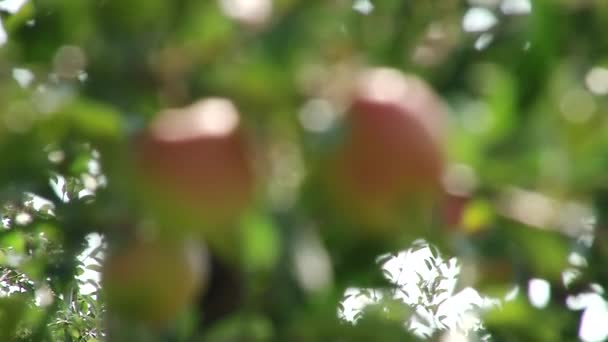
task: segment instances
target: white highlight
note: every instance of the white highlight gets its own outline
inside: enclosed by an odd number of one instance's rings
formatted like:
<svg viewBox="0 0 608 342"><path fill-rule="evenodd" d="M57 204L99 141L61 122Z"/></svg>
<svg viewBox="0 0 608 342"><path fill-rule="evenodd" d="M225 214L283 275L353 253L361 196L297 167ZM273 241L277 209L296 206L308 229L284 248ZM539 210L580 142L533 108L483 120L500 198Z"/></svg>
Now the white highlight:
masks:
<svg viewBox="0 0 608 342"><path fill-rule="evenodd" d="M183 109L173 109L163 112L159 118L153 123L151 128L154 135L161 140L170 141L177 141L205 137L221 137L231 134L237 127L239 123L239 116L236 108L231 101L221 98L208 98L199 101L190 106Z"/></svg>
<svg viewBox="0 0 608 342"><path fill-rule="evenodd" d="M304 104L304 105L300 111L298 117L301 125L307 130L316 133L321 133L329 130L334 124L337 118L337 114L332 105L329 101L321 99L313 99Z"/></svg>
<svg viewBox="0 0 608 342"><path fill-rule="evenodd" d="M374 6L370 0L355 0L352 9L364 15L368 15L369 14L373 11L374 7Z"/></svg>
<svg viewBox="0 0 608 342"><path fill-rule="evenodd" d="M40 307L46 307L51 304L53 303L54 299L52 290L48 286L44 285L42 287L38 288L35 292L35 304Z"/></svg>
<svg viewBox="0 0 608 342"><path fill-rule="evenodd" d="M566 269L562 271L561 275L562 279L562 283L566 286L568 286L578 279L579 279L582 274L582 273L579 269L573 268L566 268Z"/></svg>
<svg viewBox="0 0 608 342"><path fill-rule="evenodd" d="M12 73L12 75L16 82L23 88L27 88L34 81L35 77L33 73L29 69L21 68L13 68Z"/></svg>
<svg viewBox="0 0 608 342"><path fill-rule="evenodd" d="M608 322L608 303L598 294L590 293L580 295L576 298L568 298L568 306L575 309L580 309L584 308L579 328L579 338L585 342L598 342L605 341L608 337L608 325L605 323Z"/></svg>
<svg viewBox="0 0 608 342"><path fill-rule="evenodd" d="M93 269L101 267L100 262L104 256L102 249L101 249L103 242L101 235L96 233L92 233L86 236L87 244L87 248L78 256L78 260L84 265L84 272L76 278L81 282L80 289L80 293L86 295L95 294L99 288L100 279L101 277L99 272Z"/></svg>
<svg viewBox="0 0 608 342"><path fill-rule="evenodd" d="M29 214L25 212L19 212L15 217L15 223L18 225L24 226L30 224L33 220L32 216Z"/></svg>
<svg viewBox="0 0 608 342"><path fill-rule="evenodd" d="M568 257L568 262L572 265L576 267L585 267L588 265L587 261L585 257L579 253L575 252L571 252Z"/></svg>
<svg viewBox="0 0 608 342"><path fill-rule="evenodd" d="M532 5L530 0L503 0L500 7L502 12L506 15L524 15L529 14L532 10Z"/></svg>
<svg viewBox="0 0 608 342"><path fill-rule="evenodd" d="M7 0L3 1L0 1L0 9L1 11L5 11L10 13L13 14L19 11L21 8L28 0Z"/></svg>
<svg viewBox="0 0 608 342"><path fill-rule="evenodd" d="M263 24L268 21L272 13L272 6L273 8L272 0L220 0L220 7L226 16L243 23L246 24L255 26Z"/></svg>
<svg viewBox="0 0 608 342"><path fill-rule="evenodd" d="M452 164L448 166L442 179L443 184L447 192L453 195L462 195L460 196L470 195L474 191L477 186L478 182L477 176L474 170L468 164Z"/></svg>
<svg viewBox="0 0 608 342"><path fill-rule="evenodd" d="M549 282L543 279L531 279L528 284L528 295L530 302L534 307L539 308L543 308L547 306L549 302L550 298L551 291Z"/></svg>
<svg viewBox="0 0 608 342"><path fill-rule="evenodd" d="M594 67L586 74L585 79L585 83L587 87L590 91L596 95L608 95L608 69L600 67Z"/></svg>
<svg viewBox="0 0 608 342"><path fill-rule="evenodd" d="M6 42L8 38L6 31L4 29L1 18L0 19L0 46L4 45Z"/></svg>
<svg viewBox="0 0 608 342"><path fill-rule="evenodd" d="M479 310L494 308L500 305L500 300L482 296L474 288L466 287L455 294L457 279L460 273L460 267L455 257L445 261L441 256L434 256L429 246L422 240L417 240L413 247L394 256L387 255L379 257L384 259L388 256L388 260L381 266L389 282L397 286L396 291L351 288L346 291L339 317L345 320L355 323L357 316L367 305L376 303L386 296L401 300L405 304L413 308L416 313L405 323L409 330L420 337L428 337L438 330L446 330L466 333L483 329L483 325L479 315Z"/></svg>
<svg viewBox="0 0 608 342"><path fill-rule="evenodd" d="M507 302L512 301L517 298L520 289L519 286L514 286L510 291L506 293L503 300Z"/></svg>
<svg viewBox="0 0 608 342"><path fill-rule="evenodd" d="M328 287L333 280L333 276L330 257L327 252L323 247L319 238L312 233L306 232L298 239L295 246L294 261L294 270L299 281L304 288L309 291L317 291Z"/></svg>
<svg viewBox="0 0 608 342"><path fill-rule="evenodd" d="M479 38L475 41L474 45L475 49L479 51L483 50L489 46L494 39L494 35L490 33L484 33L479 36Z"/></svg>
<svg viewBox="0 0 608 342"><path fill-rule="evenodd" d="M395 69L387 68L376 68L362 74L359 83L359 94L361 94L367 98L383 102L390 102L394 101L401 102L403 98L407 95L409 88L408 81L401 72Z"/></svg>
<svg viewBox="0 0 608 342"><path fill-rule="evenodd" d="M472 7L464 15L462 24L464 31L469 32L483 32L488 30L498 23L498 21L496 17L489 9L480 7Z"/></svg>

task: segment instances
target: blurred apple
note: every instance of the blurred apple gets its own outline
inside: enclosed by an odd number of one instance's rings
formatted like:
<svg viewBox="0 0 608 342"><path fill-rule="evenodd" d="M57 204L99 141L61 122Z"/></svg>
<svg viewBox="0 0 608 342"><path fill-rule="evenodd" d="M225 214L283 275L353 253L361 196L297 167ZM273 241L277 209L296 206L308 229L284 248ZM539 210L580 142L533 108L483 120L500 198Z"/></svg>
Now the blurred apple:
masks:
<svg viewBox="0 0 608 342"><path fill-rule="evenodd" d="M221 98L205 98L185 108L164 110L154 119L145 133L136 143L136 159L138 175L143 184L142 199L151 206L152 212L162 220L165 226L178 226L188 229L202 229L234 223L250 204L254 193L255 179L249 142L240 125L240 115L233 103L229 100Z"/></svg>
<svg viewBox="0 0 608 342"><path fill-rule="evenodd" d="M444 166L442 150L442 132L446 111L440 99L424 81L414 76L406 75L395 69L383 68L372 68L361 73L357 80L351 104L344 118L345 136L330 159L329 185L341 209L353 215L356 221L370 227L387 228L402 224L405 212L418 211L438 195Z"/></svg>
<svg viewBox="0 0 608 342"><path fill-rule="evenodd" d="M195 300L197 295L206 288L208 280L208 257L203 249L198 245L187 245L168 243L138 241L119 250L111 251L104 261L102 269L102 288L110 312L118 317L140 321L158 327L162 326L173 320L191 303Z"/></svg>

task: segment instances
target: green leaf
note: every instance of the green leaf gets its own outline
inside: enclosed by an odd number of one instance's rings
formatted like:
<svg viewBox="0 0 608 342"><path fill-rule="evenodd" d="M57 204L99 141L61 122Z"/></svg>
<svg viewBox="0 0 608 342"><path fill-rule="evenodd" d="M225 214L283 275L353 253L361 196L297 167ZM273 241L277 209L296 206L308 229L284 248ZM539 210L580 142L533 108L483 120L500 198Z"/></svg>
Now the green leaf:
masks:
<svg viewBox="0 0 608 342"><path fill-rule="evenodd" d="M114 141L122 138L125 129L123 119L118 111L110 105L82 98L78 98L62 109L57 118L77 137L88 139L94 141Z"/></svg>
<svg viewBox="0 0 608 342"><path fill-rule="evenodd" d="M280 242L277 229L269 218L259 215L250 215L244 219L242 226L243 260L246 267L252 270L268 270L274 266L278 260L280 249Z"/></svg>

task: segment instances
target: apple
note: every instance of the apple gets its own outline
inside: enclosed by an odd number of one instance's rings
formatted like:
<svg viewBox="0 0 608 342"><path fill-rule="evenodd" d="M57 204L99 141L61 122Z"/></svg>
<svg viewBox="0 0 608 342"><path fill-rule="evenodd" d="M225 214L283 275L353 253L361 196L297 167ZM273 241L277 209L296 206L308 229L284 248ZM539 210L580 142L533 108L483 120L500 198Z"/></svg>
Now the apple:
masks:
<svg viewBox="0 0 608 342"><path fill-rule="evenodd" d="M139 241L118 250L111 251L106 257L102 266L102 288L109 311L118 317L139 321L158 327L168 323L175 319L189 304L193 302L198 294L204 290L208 281L208 258L204 250L198 245L187 245L154 241Z"/></svg>
<svg viewBox="0 0 608 342"><path fill-rule="evenodd" d="M390 68L373 68L362 71L357 79L349 108L343 117L344 137L328 160L329 176L328 187L333 194L340 210L347 212L363 225L379 228L389 228L400 224L408 211L419 211L421 203L427 203L439 194L444 164L442 147L443 127L446 116L446 110L440 99L422 79Z"/></svg>
<svg viewBox="0 0 608 342"><path fill-rule="evenodd" d="M143 184L140 191L142 200L150 205L152 213L160 217L165 226L179 226L187 229L207 227L213 228L235 222L251 203L254 194L255 180L252 157L252 149L240 123L240 114L232 102L223 98L204 98L185 108L163 110L152 122L148 129L136 142L135 154L138 183Z"/></svg>

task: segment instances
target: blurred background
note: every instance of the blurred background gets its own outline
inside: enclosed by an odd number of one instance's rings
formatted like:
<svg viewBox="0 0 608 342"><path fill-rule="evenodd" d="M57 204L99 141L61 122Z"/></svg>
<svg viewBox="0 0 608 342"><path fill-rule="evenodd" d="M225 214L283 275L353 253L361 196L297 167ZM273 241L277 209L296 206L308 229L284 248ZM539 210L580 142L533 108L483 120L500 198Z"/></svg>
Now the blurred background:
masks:
<svg viewBox="0 0 608 342"><path fill-rule="evenodd" d="M85 0L0 0L0 341L608 341L608 231L608 41L605 37L608 2L601 0L208 0Z"/></svg>

